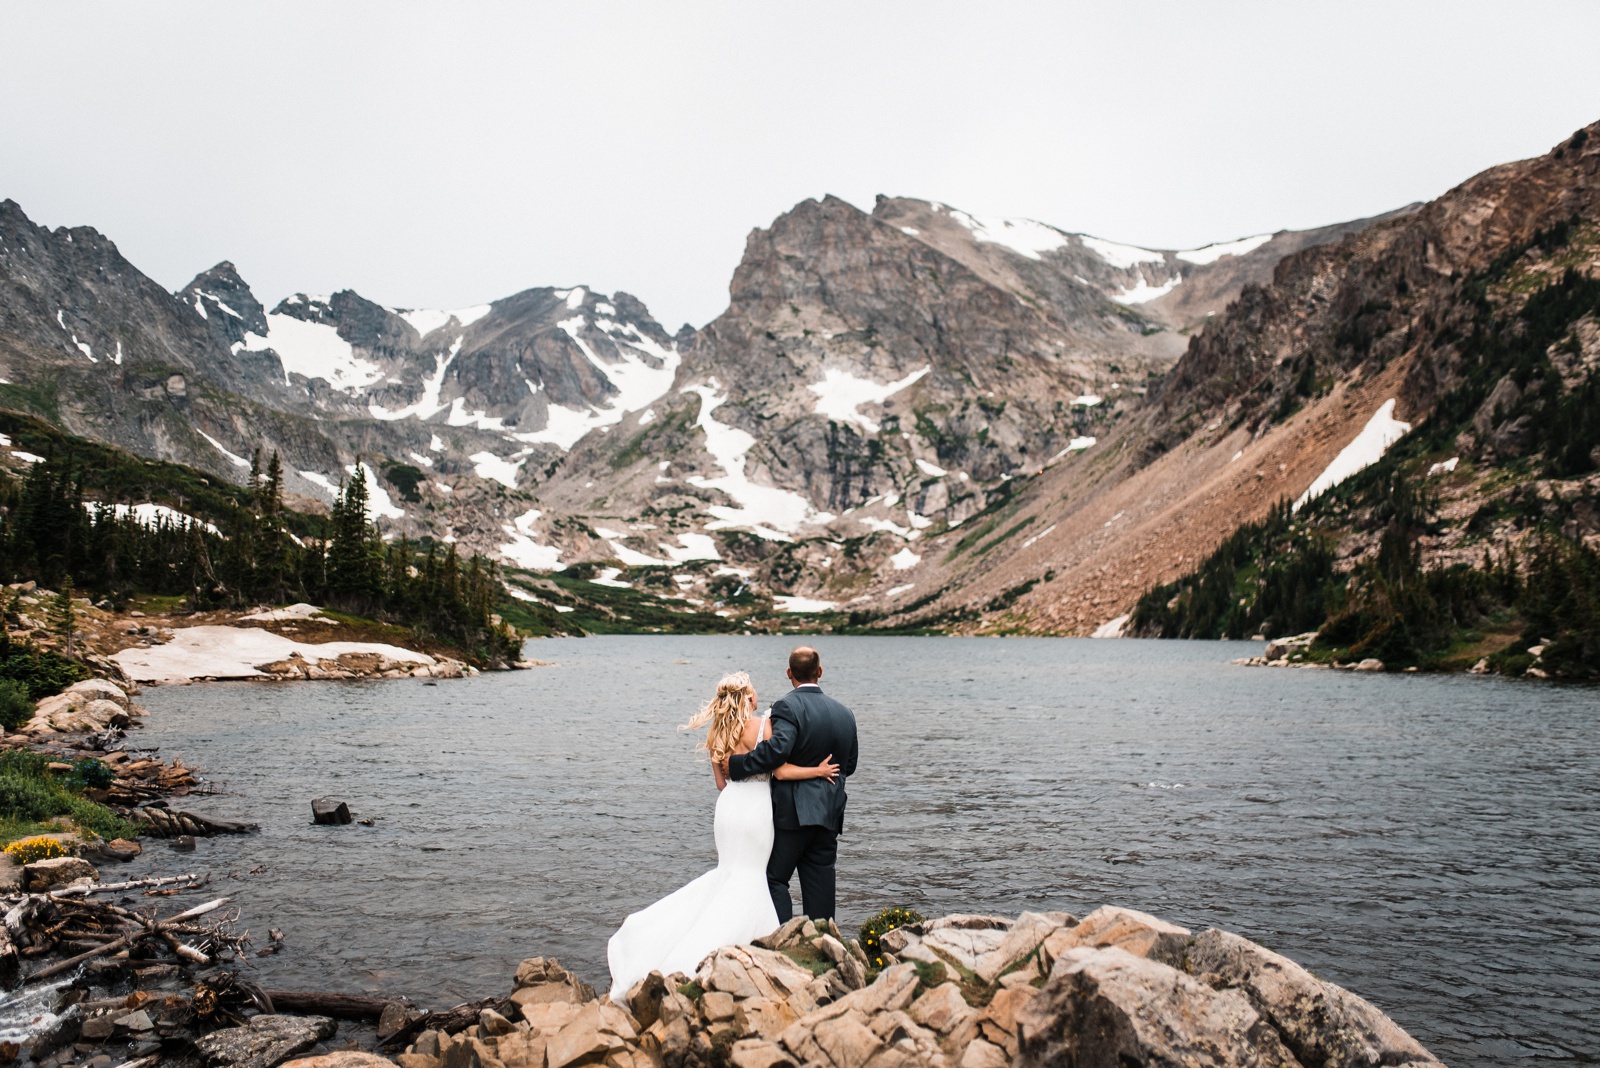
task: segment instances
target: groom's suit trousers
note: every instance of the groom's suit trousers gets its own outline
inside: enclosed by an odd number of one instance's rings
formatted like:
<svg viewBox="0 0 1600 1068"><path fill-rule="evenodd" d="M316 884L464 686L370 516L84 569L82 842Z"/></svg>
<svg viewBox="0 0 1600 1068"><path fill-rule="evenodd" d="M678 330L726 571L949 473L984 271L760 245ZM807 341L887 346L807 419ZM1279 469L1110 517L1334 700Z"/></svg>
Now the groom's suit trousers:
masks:
<svg viewBox="0 0 1600 1068"><path fill-rule="evenodd" d="M793 914L789 883L798 868L803 914L814 920L832 919L835 913L835 869L837 854L837 835L832 829L818 826L808 826L792 829L777 828L767 868L770 893L780 922L787 922Z"/></svg>

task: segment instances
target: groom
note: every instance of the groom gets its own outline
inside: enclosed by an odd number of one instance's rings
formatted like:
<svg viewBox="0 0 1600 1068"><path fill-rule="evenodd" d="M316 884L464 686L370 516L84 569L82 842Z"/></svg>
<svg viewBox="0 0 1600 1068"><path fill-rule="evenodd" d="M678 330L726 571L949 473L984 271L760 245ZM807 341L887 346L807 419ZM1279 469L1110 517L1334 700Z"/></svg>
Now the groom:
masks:
<svg viewBox="0 0 1600 1068"><path fill-rule="evenodd" d="M815 920L832 919L835 912L835 863L846 803L845 779L857 770L856 721L849 707L823 693L819 684L822 671L818 652L803 645L790 652L787 674L795 689L772 705L771 737L746 754L736 754L729 758L729 777L737 781L774 770L785 762L812 767L831 757L840 769L836 782L821 778L783 781L771 782L775 836L766 871L770 890L779 921L786 922L793 916L789 884L798 866L804 914Z"/></svg>

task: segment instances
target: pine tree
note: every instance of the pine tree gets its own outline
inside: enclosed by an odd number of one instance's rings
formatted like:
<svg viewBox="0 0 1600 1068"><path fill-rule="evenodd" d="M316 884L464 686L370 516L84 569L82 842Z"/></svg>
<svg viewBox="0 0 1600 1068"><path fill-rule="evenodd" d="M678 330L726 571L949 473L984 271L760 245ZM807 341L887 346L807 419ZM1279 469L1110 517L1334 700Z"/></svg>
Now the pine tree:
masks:
<svg viewBox="0 0 1600 1068"><path fill-rule="evenodd" d="M49 622L52 631L62 638L66 655L70 657L73 653L74 635L76 624L76 614L73 596L74 586L71 577L67 576L62 580L60 589L53 601L49 613Z"/></svg>

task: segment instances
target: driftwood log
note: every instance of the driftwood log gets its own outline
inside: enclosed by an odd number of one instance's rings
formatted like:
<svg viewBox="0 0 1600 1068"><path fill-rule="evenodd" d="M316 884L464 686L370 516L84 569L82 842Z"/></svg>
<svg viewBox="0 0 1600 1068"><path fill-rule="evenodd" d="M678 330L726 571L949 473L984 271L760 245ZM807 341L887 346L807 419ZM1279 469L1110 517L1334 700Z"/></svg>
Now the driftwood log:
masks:
<svg viewBox="0 0 1600 1068"><path fill-rule="evenodd" d="M162 877L150 877L106 884L96 883L71 886L53 891L49 894L53 899L60 900L72 897L103 893L115 892L139 888L169 886L173 884L184 884L173 888L179 890L193 889L208 884L210 880L209 874L203 877L195 874L187 874L178 876Z"/></svg>
<svg viewBox="0 0 1600 1068"><path fill-rule="evenodd" d="M326 992L301 992L267 989L262 992L269 998L275 1011L318 1015L349 1019L379 1019L388 1006L403 1003L394 998L377 997Z"/></svg>
<svg viewBox="0 0 1600 1068"><path fill-rule="evenodd" d="M384 1049L403 1048L415 1036L425 1030L433 1030L451 1034L456 1034L479 1022L481 1011L487 1007L509 1018L515 1018L518 1011L516 1004L508 999L491 997L475 1002L462 1004L449 1009L424 1013L383 1042Z"/></svg>

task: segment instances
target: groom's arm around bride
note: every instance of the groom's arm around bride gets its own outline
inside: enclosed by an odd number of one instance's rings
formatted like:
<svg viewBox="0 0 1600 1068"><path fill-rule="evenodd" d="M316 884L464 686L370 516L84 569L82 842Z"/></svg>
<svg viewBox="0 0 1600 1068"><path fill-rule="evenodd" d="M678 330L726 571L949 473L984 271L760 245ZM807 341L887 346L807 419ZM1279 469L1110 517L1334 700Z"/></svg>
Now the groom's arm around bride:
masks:
<svg viewBox="0 0 1600 1068"><path fill-rule="evenodd" d="M813 766L831 756L841 769L837 779L818 778L772 782L775 839L766 874L780 921L793 915L788 884L798 868L805 914L814 919L831 919L834 914L835 859L847 800L844 780L856 771L858 753L855 716L847 706L822 692L820 658L814 649L802 646L790 654L788 676L796 688L773 704L771 736L748 753L729 757L729 777L737 781L772 771L786 762Z"/></svg>

